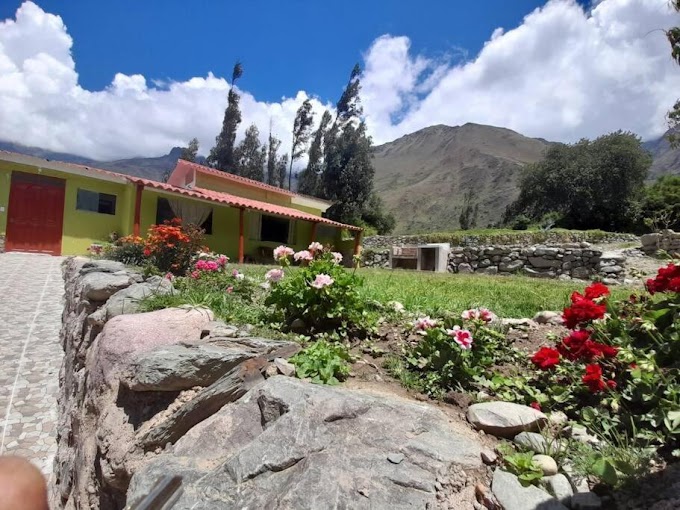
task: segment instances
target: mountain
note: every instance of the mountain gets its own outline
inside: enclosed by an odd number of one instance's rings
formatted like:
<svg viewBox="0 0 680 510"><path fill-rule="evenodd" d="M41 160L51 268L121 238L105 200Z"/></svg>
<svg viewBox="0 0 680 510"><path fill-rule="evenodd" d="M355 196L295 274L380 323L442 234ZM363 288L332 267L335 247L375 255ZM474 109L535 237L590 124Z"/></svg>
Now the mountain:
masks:
<svg viewBox="0 0 680 510"><path fill-rule="evenodd" d="M652 155L654 159L649 173L649 180L654 180L663 175L676 175L680 174L680 148L672 149L666 137L669 133L668 131L660 138L643 143L643 145Z"/></svg>
<svg viewBox="0 0 680 510"><path fill-rule="evenodd" d="M141 157L111 161L99 161L67 153L56 152L9 142L0 141L0 150L4 150L28 155L50 160L61 161L94 167L162 182L166 174L173 170L182 151L181 147L176 147L164 156L147 158ZM199 163L205 158L199 157Z"/></svg>
<svg viewBox="0 0 680 510"><path fill-rule="evenodd" d="M518 183L522 167L526 164L539 161L551 142L527 137L508 129L468 123L462 126L453 127L442 125L431 126L374 148L375 189L382 198L388 211L392 212L397 220L396 233L411 233L441 231L451 231L459 227L459 219L466 193L471 193L472 203L478 205L477 227L482 228L500 221L505 208L518 196Z"/></svg>

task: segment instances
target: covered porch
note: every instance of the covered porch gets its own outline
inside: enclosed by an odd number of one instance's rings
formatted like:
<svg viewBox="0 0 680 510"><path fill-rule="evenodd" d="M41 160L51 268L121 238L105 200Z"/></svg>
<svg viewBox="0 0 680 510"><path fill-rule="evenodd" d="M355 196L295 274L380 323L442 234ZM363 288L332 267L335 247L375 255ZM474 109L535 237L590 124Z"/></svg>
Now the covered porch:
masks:
<svg viewBox="0 0 680 510"><path fill-rule="evenodd" d="M292 208L237 196L222 192L198 188L189 189L139 178L129 178L135 184L135 194L132 232L137 236L143 235L149 226L169 218L161 213L165 210L187 222L201 225L206 231L206 244L210 249L227 255L240 263L256 262L263 263L272 262L272 252L275 247L284 244L298 250L305 249L311 242L318 241L325 245L331 245L345 256L346 261L351 261L351 255L358 255L363 231L360 227L344 224Z"/></svg>

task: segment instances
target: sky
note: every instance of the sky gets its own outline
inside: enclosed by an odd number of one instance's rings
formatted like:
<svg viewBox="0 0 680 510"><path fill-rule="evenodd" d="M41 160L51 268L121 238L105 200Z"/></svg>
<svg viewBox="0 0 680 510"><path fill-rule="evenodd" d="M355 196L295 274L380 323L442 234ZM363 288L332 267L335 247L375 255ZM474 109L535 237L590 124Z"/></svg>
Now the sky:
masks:
<svg viewBox="0 0 680 510"><path fill-rule="evenodd" d="M646 140L660 136L666 129L664 114L680 95L680 67L672 62L663 29L680 24L680 16L670 10L667 0L512 0L481 0L473 2L384 0L332 2L262 0L241 2L162 0L99 2L84 0L0 0L0 139L102 159L161 155L197 136L206 155L220 129L232 65L240 59L245 73L238 82L243 116L239 137L252 122L258 126L264 142L270 128L288 147L295 112L303 100L311 97L318 120L324 108L333 108L355 63L362 65L362 99L367 125L375 143L383 143L433 124L459 125L471 122L507 127L526 135L567 143L621 129L633 131Z"/></svg>

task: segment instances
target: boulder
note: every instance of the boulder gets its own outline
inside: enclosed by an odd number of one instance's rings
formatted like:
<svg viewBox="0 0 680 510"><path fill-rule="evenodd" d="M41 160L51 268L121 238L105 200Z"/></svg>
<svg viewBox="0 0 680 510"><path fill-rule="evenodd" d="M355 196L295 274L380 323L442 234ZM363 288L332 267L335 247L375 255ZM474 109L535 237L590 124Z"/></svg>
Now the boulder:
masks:
<svg viewBox="0 0 680 510"><path fill-rule="evenodd" d="M81 282L82 286L82 294L87 300L99 302L105 301L111 296L120 290L131 285L134 281L128 274L113 274L105 272L89 272L83 277Z"/></svg>
<svg viewBox="0 0 680 510"><path fill-rule="evenodd" d="M180 391L199 386L209 386L233 368L251 358L284 351L290 355L299 349L299 344L255 338L231 339L209 340L200 344L182 344L166 346L143 353L132 360L124 374L121 375L121 383L133 391Z"/></svg>
<svg viewBox="0 0 680 510"><path fill-rule="evenodd" d="M135 283L126 288L118 291L109 298L106 304L106 312L107 320L122 314L136 313L139 309L139 304L142 300L155 294L168 294L173 292L173 288L171 283L168 279L157 276L153 276L142 283Z"/></svg>
<svg viewBox="0 0 680 510"><path fill-rule="evenodd" d="M642 235L640 239L642 244L644 248L649 248L654 247L655 249L657 245L662 236L658 233L651 233Z"/></svg>
<svg viewBox="0 0 680 510"><path fill-rule="evenodd" d="M584 267L576 267L572 269L571 274L572 278L581 279L587 279L590 275L590 271L588 268Z"/></svg>
<svg viewBox="0 0 680 510"><path fill-rule="evenodd" d="M511 438L524 431L534 431L547 423L547 417L541 412L530 407L508 402L494 401L474 404L468 408L467 417L471 424L476 428L500 437Z"/></svg>
<svg viewBox="0 0 680 510"><path fill-rule="evenodd" d="M530 450L536 453L546 454L551 452L558 446L553 442L549 443L542 434L531 432L521 432L514 437L513 442L518 445L527 450Z"/></svg>
<svg viewBox="0 0 680 510"><path fill-rule="evenodd" d="M94 272L115 273L126 269L125 265L121 262L104 259L97 260L89 260L84 262L81 266L79 272L82 275Z"/></svg>
<svg viewBox="0 0 680 510"><path fill-rule="evenodd" d="M465 274L470 274L474 272L474 270L470 264L466 263L461 263L463 264L459 264L457 269L458 273Z"/></svg>
<svg viewBox="0 0 680 510"><path fill-rule="evenodd" d="M158 455L133 474L126 500L131 504L148 492L161 474L183 476L183 490L173 509L246 508L423 508L437 505L437 490L453 479L454 467L468 472L483 469L480 459L481 447L469 432L452 428L446 415L436 408L392 397L370 395L362 392L311 384L292 378L275 376L256 386L237 402L225 406L214 415L193 428L170 449Z"/></svg>
<svg viewBox="0 0 680 510"><path fill-rule="evenodd" d="M532 485L524 488L516 476L498 468L494 473L492 484L492 490L504 510L527 510L531 509L552 510L566 510L567 508L545 491Z"/></svg>
<svg viewBox="0 0 680 510"><path fill-rule="evenodd" d="M278 357L274 359L274 364L280 373L285 376L291 377L295 375L296 371L296 367L285 359Z"/></svg>

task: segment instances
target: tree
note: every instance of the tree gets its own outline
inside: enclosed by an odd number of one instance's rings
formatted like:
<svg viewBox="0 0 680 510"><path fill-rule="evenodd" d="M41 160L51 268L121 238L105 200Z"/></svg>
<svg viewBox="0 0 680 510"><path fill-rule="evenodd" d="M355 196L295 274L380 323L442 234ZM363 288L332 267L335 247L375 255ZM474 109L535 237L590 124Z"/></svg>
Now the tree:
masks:
<svg viewBox="0 0 680 510"><path fill-rule="evenodd" d="M242 119L239 105L240 97L234 89L235 81L243 75L243 68L240 62L236 62L233 69L230 87L228 94L228 104L224 116L222 129L220 133L216 138L215 146L211 150L207 160L208 164L223 171L234 173L235 167L234 147L237 129Z"/></svg>
<svg viewBox="0 0 680 510"><path fill-rule="evenodd" d="M312 109L311 101L307 98L302 104L297 111L293 127L292 145L290 159L290 165L288 177L288 189L291 190L292 169L293 163L301 157L305 152L309 141L314 120L314 115Z"/></svg>
<svg viewBox="0 0 680 510"><path fill-rule="evenodd" d="M183 148L180 157L180 159L191 162L195 162L197 155L199 147L199 142L197 138L192 138L189 142L188 146Z"/></svg>
<svg viewBox="0 0 680 510"><path fill-rule="evenodd" d="M680 176L675 175L673 176L667 175L660 178L653 184L645 189L644 197L642 201L641 210L641 215L645 226L653 231L670 228L675 230L680 229Z"/></svg>
<svg viewBox="0 0 680 510"><path fill-rule="evenodd" d="M672 147L680 147L680 100L678 100L670 111L667 116L670 128L668 139ZM671 47L671 56L680 66L680 27L673 27L666 31L666 35ZM676 11L680 12L680 0L671 0L670 4Z"/></svg>
<svg viewBox="0 0 680 510"><path fill-rule="evenodd" d="M652 159L649 153L642 148L640 139L636 135L620 131L599 137L593 141L585 139L571 145L557 144L549 148L543 161L527 166L521 180L519 198L506 209L505 222L511 224L513 218L523 214L532 220L538 220L548 213L552 213L559 218L559 226L570 228L597 228L613 231L629 230L633 227L638 211L638 203Z"/></svg>
<svg viewBox="0 0 680 510"><path fill-rule="evenodd" d="M270 130L268 145L267 170L267 184L284 187L278 183L279 173L277 167L277 152L282 142L272 134Z"/></svg>
<svg viewBox="0 0 680 510"><path fill-rule="evenodd" d="M276 172L278 177L277 180L279 187L285 188L286 182L286 178L288 170L288 160L289 158L287 154L283 154L276 162Z"/></svg>
<svg viewBox="0 0 680 510"><path fill-rule="evenodd" d="M262 146L259 137L259 130L253 123L246 131L243 141L235 148L234 153L236 164L237 174L247 178L260 181L264 181L264 170L267 153L266 146Z"/></svg>
<svg viewBox="0 0 680 510"><path fill-rule="evenodd" d="M356 63L350 75L349 81L341 96L341 97L336 105L338 118L343 121L353 118L360 118L363 114L363 109L360 102L359 92L361 87L360 82L361 67Z"/></svg>
<svg viewBox="0 0 680 510"><path fill-rule="evenodd" d="M300 173L298 183L298 192L314 196L321 196L321 175L323 167L324 141L328 127L332 120L332 115L327 109L323 114L310 146L308 155L309 155L307 167Z"/></svg>
<svg viewBox="0 0 680 510"><path fill-rule="evenodd" d="M477 223L478 209L478 205L474 199L474 194L472 190L469 190L464 196L464 201L462 210L459 218L460 230L468 230L475 227Z"/></svg>

